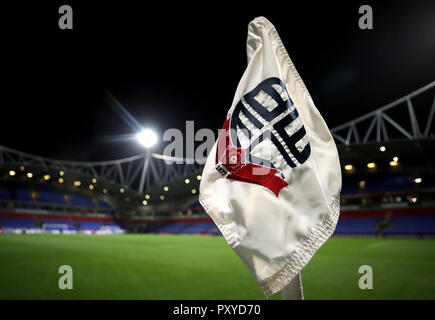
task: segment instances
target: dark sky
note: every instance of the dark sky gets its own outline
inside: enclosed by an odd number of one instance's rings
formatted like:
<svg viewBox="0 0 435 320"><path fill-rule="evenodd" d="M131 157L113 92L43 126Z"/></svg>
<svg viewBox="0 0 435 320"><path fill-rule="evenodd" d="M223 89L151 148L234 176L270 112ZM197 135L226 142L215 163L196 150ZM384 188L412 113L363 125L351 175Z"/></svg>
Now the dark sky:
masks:
<svg viewBox="0 0 435 320"><path fill-rule="evenodd" d="M435 1L357 2L282 1L244 2L205 1L198 4L183 2L130 2L126 1L104 2L53 1L49 3L1 5L2 90L0 144L38 155L70 160L107 160L133 155L144 150L134 141L112 139L119 135L134 134L133 130L119 117L102 97L103 89L108 89L143 126L151 126L161 133L168 128L184 128L185 120L194 120L196 129L207 127L216 130L221 127L238 83L246 66L245 42L248 22L257 16L264 15L275 25L293 61L330 128L370 111L435 80ZM74 30L62 31L58 29L58 9L61 4L71 4L74 11ZM374 30L358 29L358 7L370 3L374 12Z"/></svg>

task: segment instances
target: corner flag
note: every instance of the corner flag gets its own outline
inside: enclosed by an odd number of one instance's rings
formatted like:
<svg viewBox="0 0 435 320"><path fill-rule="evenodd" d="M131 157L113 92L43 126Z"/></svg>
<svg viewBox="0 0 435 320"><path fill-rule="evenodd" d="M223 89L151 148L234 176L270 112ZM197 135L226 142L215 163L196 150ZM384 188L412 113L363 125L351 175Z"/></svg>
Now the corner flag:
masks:
<svg viewBox="0 0 435 320"><path fill-rule="evenodd" d="M320 247L333 234L339 215L339 198L341 187L341 173L338 153L332 136L283 45L274 26L265 17L258 17L249 23L247 42L248 65L238 85L232 105L229 110L219 137L208 158L202 176L199 199L202 205L218 227L227 241L260 285L265 295L269 296L281 290L292 282L300 285L299 273Z"/></svg>

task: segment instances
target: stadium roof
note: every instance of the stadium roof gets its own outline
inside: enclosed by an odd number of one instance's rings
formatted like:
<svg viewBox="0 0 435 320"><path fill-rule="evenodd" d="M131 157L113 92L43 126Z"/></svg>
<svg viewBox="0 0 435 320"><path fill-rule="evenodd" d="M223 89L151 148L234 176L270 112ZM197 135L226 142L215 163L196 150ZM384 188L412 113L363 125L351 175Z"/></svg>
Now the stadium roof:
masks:
<svg viewBox="0 0 435 320"><path fill-rule="evenodd" d="M381 143L374 142L366 144L352 145L348 146L342 145L338 146L339 153L342 166L350 164L362 171L367 171L367 164L373 162L377 165L377 169L388 172L393 171L401 171L404 167L408 171L414 170L416 173L421 172L434 172L433 165L435 162L435 139L428 139L426 140L413 141L403 140L399 140ZM398 166L392 168L390 162L397 156ZM379 149L383 146L385 147L385 152Z"/></svg>

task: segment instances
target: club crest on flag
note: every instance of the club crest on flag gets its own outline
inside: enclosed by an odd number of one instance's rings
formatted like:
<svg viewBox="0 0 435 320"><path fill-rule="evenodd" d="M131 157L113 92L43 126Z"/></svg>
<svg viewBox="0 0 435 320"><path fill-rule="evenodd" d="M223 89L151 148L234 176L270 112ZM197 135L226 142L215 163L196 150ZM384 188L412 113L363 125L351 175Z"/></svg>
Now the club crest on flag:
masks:
<svg viewBox="0 0 435 320"><path fill-rule="evenodd" d="M291 170L307 161L311 152L310 146L303 123L294 104L287 91L285 84L279 78L271 77L262 81L252 90L244 94L225 121L217 142L216 163L216 170L226 178L261 185L269 189L278 197L280 190L288 185L287 180Z"/></svg>
<svg viewBox="0 0 435 320"><path fill-rule="evenodd" d="M300 273L316 252L333 233L338 220L340 209L341 169L337 150L334 139L289 56L273 24L264 17L257 17L249 23L246 45L248 64L237 88L222 129L203 170L200 186L199 201L221 232L230 246L237 254L261 287L267 297L281 290L285 299L303 299L302 283Z"/></svg>

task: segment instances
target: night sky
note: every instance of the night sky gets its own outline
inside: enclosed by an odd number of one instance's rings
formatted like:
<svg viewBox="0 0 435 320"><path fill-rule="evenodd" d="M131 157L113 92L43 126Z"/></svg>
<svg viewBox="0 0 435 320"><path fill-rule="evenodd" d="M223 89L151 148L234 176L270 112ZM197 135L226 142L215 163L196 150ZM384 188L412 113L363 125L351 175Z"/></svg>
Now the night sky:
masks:
<svg viewBox="0 0 435 320"><path fill-rule="evenodd" d="M288 52L325 120L330 128L377 108L435 80L435 1L355 2L345 4L341 2L298 1L228 2L216 1L199 4L179 2L139 2L117 1L109 4L104 2L53 1L47 4L1 4L2 89L0 145L43 156L69 160L108 160L134 155L144 150L137 142L118 137L135 133L103 99L103 90L108 89L144 127L150 126L160 133L169 128L184 129L186 120L195 120L195 129L208 128L215 130L221 127L237 86L246 66L246 50L247 24L256 16L263 15L275 25ZM70 4L74 11L74 30L61 31L58 27L58 7L63 4ZM374 30L358 29L358 7L370 3L374 13ZM165 145L161 142L156 151L160 151Z"/></svg>

